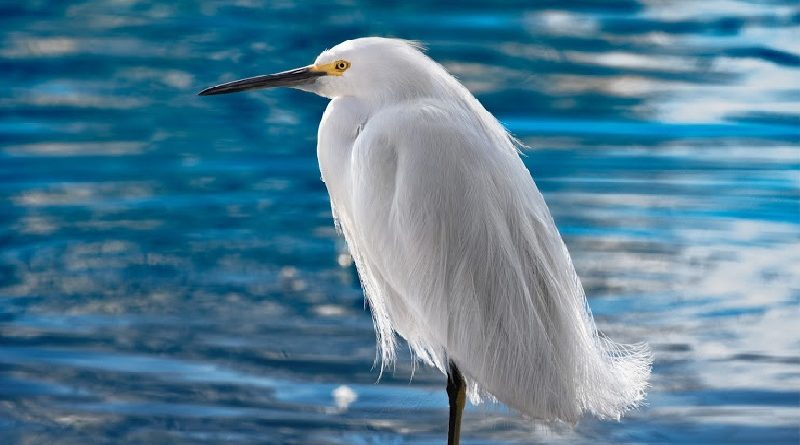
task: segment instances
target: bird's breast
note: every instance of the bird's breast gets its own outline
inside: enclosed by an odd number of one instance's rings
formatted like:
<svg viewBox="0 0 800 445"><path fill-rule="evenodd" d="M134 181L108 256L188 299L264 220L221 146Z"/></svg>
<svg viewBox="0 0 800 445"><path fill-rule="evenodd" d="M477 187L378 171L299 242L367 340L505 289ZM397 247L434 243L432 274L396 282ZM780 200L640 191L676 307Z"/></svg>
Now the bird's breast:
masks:
<svg viewBox="0 0 800 445"><path fill-rule="evenodd" d="M317 153L322 179L326 184L331 199L337 207L349 205L352 149L359 134L368 119L368 114L365 107L355 98L338 98L331 101L323 114L318 133Z"/></svg>

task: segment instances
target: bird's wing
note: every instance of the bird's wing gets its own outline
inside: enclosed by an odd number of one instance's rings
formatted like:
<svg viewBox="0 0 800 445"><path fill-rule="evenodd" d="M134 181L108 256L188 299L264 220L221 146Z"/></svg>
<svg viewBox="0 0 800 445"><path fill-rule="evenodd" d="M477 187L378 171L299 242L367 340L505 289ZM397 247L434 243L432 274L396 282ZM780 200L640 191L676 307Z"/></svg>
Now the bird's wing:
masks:
<svg viewBox="0 0 800 445"><path fill-rule="evenodd" d="M497 121L483 122L468 111L461 111L432 102L418 102L379 113L368 122L353 147L350 169L352 183L346 215L339 215L369 300L384 349L392 349L393 330L405 338L418 356L445 371L446 360L454 360L472 385L472 394L488 393L532 417L573 421L586 409L604 417L615 417L641 400L649 367L647 351L614 344L598 336L571 260L542 197L509 138ZM393 358L390 350L383 358Z"/></svg>

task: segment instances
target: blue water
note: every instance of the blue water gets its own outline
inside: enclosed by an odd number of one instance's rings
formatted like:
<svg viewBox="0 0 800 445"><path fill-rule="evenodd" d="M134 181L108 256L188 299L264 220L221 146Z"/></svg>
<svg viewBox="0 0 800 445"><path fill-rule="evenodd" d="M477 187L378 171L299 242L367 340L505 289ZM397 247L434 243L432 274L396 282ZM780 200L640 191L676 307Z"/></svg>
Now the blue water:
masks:
<svg viewBox="0 0 800 445"><path fill-rule="evenodd" d="M656 356L648 405L616 423L585 419L574 430L560 425L535 425L498 406L468 407L464 421L463 444L570 443L797 444L800 439L800 147L800 8L792 1L552 1L450 6L428 2L167 2L94 0L71 2L1 2L0 11L0 444L443 444L447 409L443 375L410 363L407 355L377 382L374 335L354 268L335 230L315 157L316 126L327 101L298 91L270 91L200 99L195 92L222 81L304 65L341 40L366 35L396 36L424 41L431 56L441 62L528 146L524 160L539 184L570 249L601 329L619 341L648 341Z"/></svg>

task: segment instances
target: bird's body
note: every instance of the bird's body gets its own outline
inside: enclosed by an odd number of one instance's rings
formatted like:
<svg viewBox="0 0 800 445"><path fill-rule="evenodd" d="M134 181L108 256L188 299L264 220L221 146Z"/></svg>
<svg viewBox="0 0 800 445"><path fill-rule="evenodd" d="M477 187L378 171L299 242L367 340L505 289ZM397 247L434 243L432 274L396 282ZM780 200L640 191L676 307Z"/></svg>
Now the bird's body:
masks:
<svg viewBox="0 0 800 445"><path fill-rule="evenodd" d="M374 318L382 364L394 360L395 332L406 340L417 358L447 373L454 364L463 374L473 402L488 394L530 417L574 422L586 411L603 418L616 418L643 400L651 359L645 346L622 346L598 335L577 274L543 198L519 156L516 143L494 117L451 75L407 41L368 38L348 41L322 53L312 67L327 66L347 67L339 73L296 87L332 98L319 127L317 151L322 175L328 189L335 218L356 264Z"/></svg>

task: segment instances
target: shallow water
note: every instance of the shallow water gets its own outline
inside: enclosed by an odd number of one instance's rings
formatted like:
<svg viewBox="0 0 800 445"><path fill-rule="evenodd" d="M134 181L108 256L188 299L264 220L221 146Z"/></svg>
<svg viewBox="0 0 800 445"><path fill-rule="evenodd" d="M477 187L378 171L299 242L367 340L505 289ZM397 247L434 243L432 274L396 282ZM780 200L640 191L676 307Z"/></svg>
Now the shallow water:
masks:
<svg viewBox="0 0 800 445"><path fill-rule="evenodd" d="M274 91L209 98L195 97L197 90L221 81L308 64L319 51L345 39L369 34L418 39L519 137L533 148L523 157L542 190L571 251L601 329L619 341L649 341L657 357L647 406L616 423L586 419L575 428L536 426L496 406L468 407L463 427L464 444L559 443L798 443L800 415L800 349L797 324L800 289L800 174L800 58L797 47L800 11L794 2L712 1L660 2L555 2L485 7L469 4L456 11L426 2L325 4L203 1L173 5L145 1L0 4L0 384L0 443L287 444L440 444L444 439L447 409L443 375L411 364L406 356L377 383L374 334L353 267L335 230L315 157L316 126L327 101L297 91Z"/></svg>

